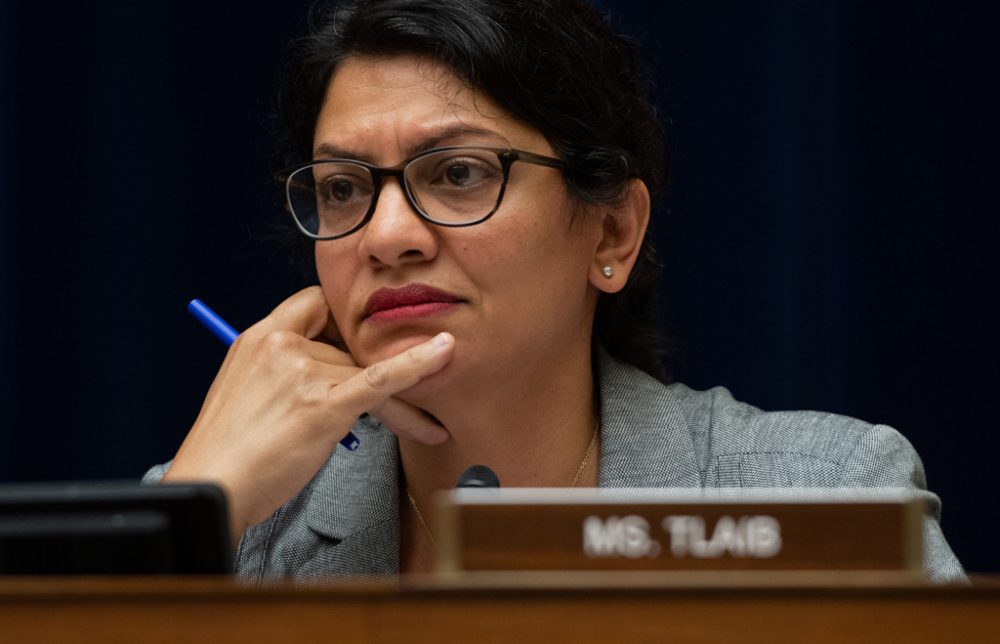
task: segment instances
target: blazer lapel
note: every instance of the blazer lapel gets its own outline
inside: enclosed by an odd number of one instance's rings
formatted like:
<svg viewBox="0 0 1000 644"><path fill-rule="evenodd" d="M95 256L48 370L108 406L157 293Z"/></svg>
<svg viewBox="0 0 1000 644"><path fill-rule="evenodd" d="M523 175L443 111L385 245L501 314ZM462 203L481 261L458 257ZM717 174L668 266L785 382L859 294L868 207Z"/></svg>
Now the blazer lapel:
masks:
<svg viewBox="0 0 1000 644"><path fill-rule="evenodd" d="M616 362L602 347L597 347L601 403L601 454L598 487L699 487L703 486L688 422L675 401L674 386L665 386L636 368Z"/></svg>
<svg viewBox="0 0 1000 644"><path fill-rule="evenodd" d="M338 446L322 472L316 478L305 510L308 527L326 542L306 566L322 574L342 575L359 574L396 574L399 570L399 474L398 445L396 437L373 419L365 417L352 428L362 443L353 453Z"/></svg>

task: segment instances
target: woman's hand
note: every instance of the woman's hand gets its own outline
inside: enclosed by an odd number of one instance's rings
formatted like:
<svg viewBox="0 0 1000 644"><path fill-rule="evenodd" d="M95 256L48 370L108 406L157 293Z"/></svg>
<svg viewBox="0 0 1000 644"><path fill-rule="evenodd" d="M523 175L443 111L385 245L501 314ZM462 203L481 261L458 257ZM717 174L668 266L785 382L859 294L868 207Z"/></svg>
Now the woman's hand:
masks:
<svg viewBox="0 0 1000 644"><path fill-rule="evenodd" d="M220 484L228 493L233 534L237 539L247 527L265 519L306 485L362 413L371 413L398 434L430 445L447 440L447 432L425 413L392 396L443 368L453 354L454 338L445 332L400 354L362 369L356 365L350 355L317 340L331 322L329 309L320 287L310 287L290 297L264 319L241 334L231 347L196 420L163 481L210 481Z"/></svg>

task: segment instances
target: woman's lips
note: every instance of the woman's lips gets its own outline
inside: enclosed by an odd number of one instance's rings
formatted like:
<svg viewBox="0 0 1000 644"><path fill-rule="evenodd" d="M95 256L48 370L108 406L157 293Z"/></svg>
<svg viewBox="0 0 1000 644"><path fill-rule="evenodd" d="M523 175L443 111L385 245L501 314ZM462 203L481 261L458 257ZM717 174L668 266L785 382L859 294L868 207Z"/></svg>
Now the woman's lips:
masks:
<svg viewBox="0 0 1000 644"><path fill-rule="evenodd" d="M381 288L369 297L365 309L366 320L374 322L386 322L403 320L432 315L455 309L463 301L458 296L423 285L414 284L397 289Z"/></svg>

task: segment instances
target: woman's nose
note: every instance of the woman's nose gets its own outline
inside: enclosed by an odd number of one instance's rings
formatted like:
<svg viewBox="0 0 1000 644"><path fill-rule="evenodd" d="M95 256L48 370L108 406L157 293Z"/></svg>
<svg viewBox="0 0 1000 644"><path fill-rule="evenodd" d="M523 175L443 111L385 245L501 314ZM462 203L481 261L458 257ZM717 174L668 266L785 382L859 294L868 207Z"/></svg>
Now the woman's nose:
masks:
<svg viewBox="0 0 1000 644"><path fill-rule="evenodd" d="M386 177L380 191L375 210L368 224L360 231L359 255L362 261L373 267L395 266L429 260L436 256L438 249L436 231L432 230L433 225L421 218L410 203L399 180L394 177Z"/></svg>

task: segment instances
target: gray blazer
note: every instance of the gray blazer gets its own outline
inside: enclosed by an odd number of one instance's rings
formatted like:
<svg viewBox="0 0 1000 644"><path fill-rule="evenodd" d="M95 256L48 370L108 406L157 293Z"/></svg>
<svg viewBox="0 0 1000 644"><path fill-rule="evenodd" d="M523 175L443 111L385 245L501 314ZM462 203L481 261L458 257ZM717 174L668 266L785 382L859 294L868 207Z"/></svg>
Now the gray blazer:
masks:
<svg viewBox="0 0 1000 644"><path fill-rule="evenodd" d="M924 570L930 580L941 581L964 578L963 570L940 531L940 500L927 490L921 461L908 441L894 429L841 416L817 412L765 412L736 400L721 386L701 393L680 384L665 386L635 368L618 363L605 354L599 360L601 411L600 487L716 488L728 487L910 487L926 502ZM396 437L372 419L364 418L353 429L362 446L354 453L337 448L308 486L265 521L247 530L236 551L237 576L249 580L278 576L391 575L399 572L399 458ZM168 466L153 467L143 479L149 483L157 482Z"/></svg>

